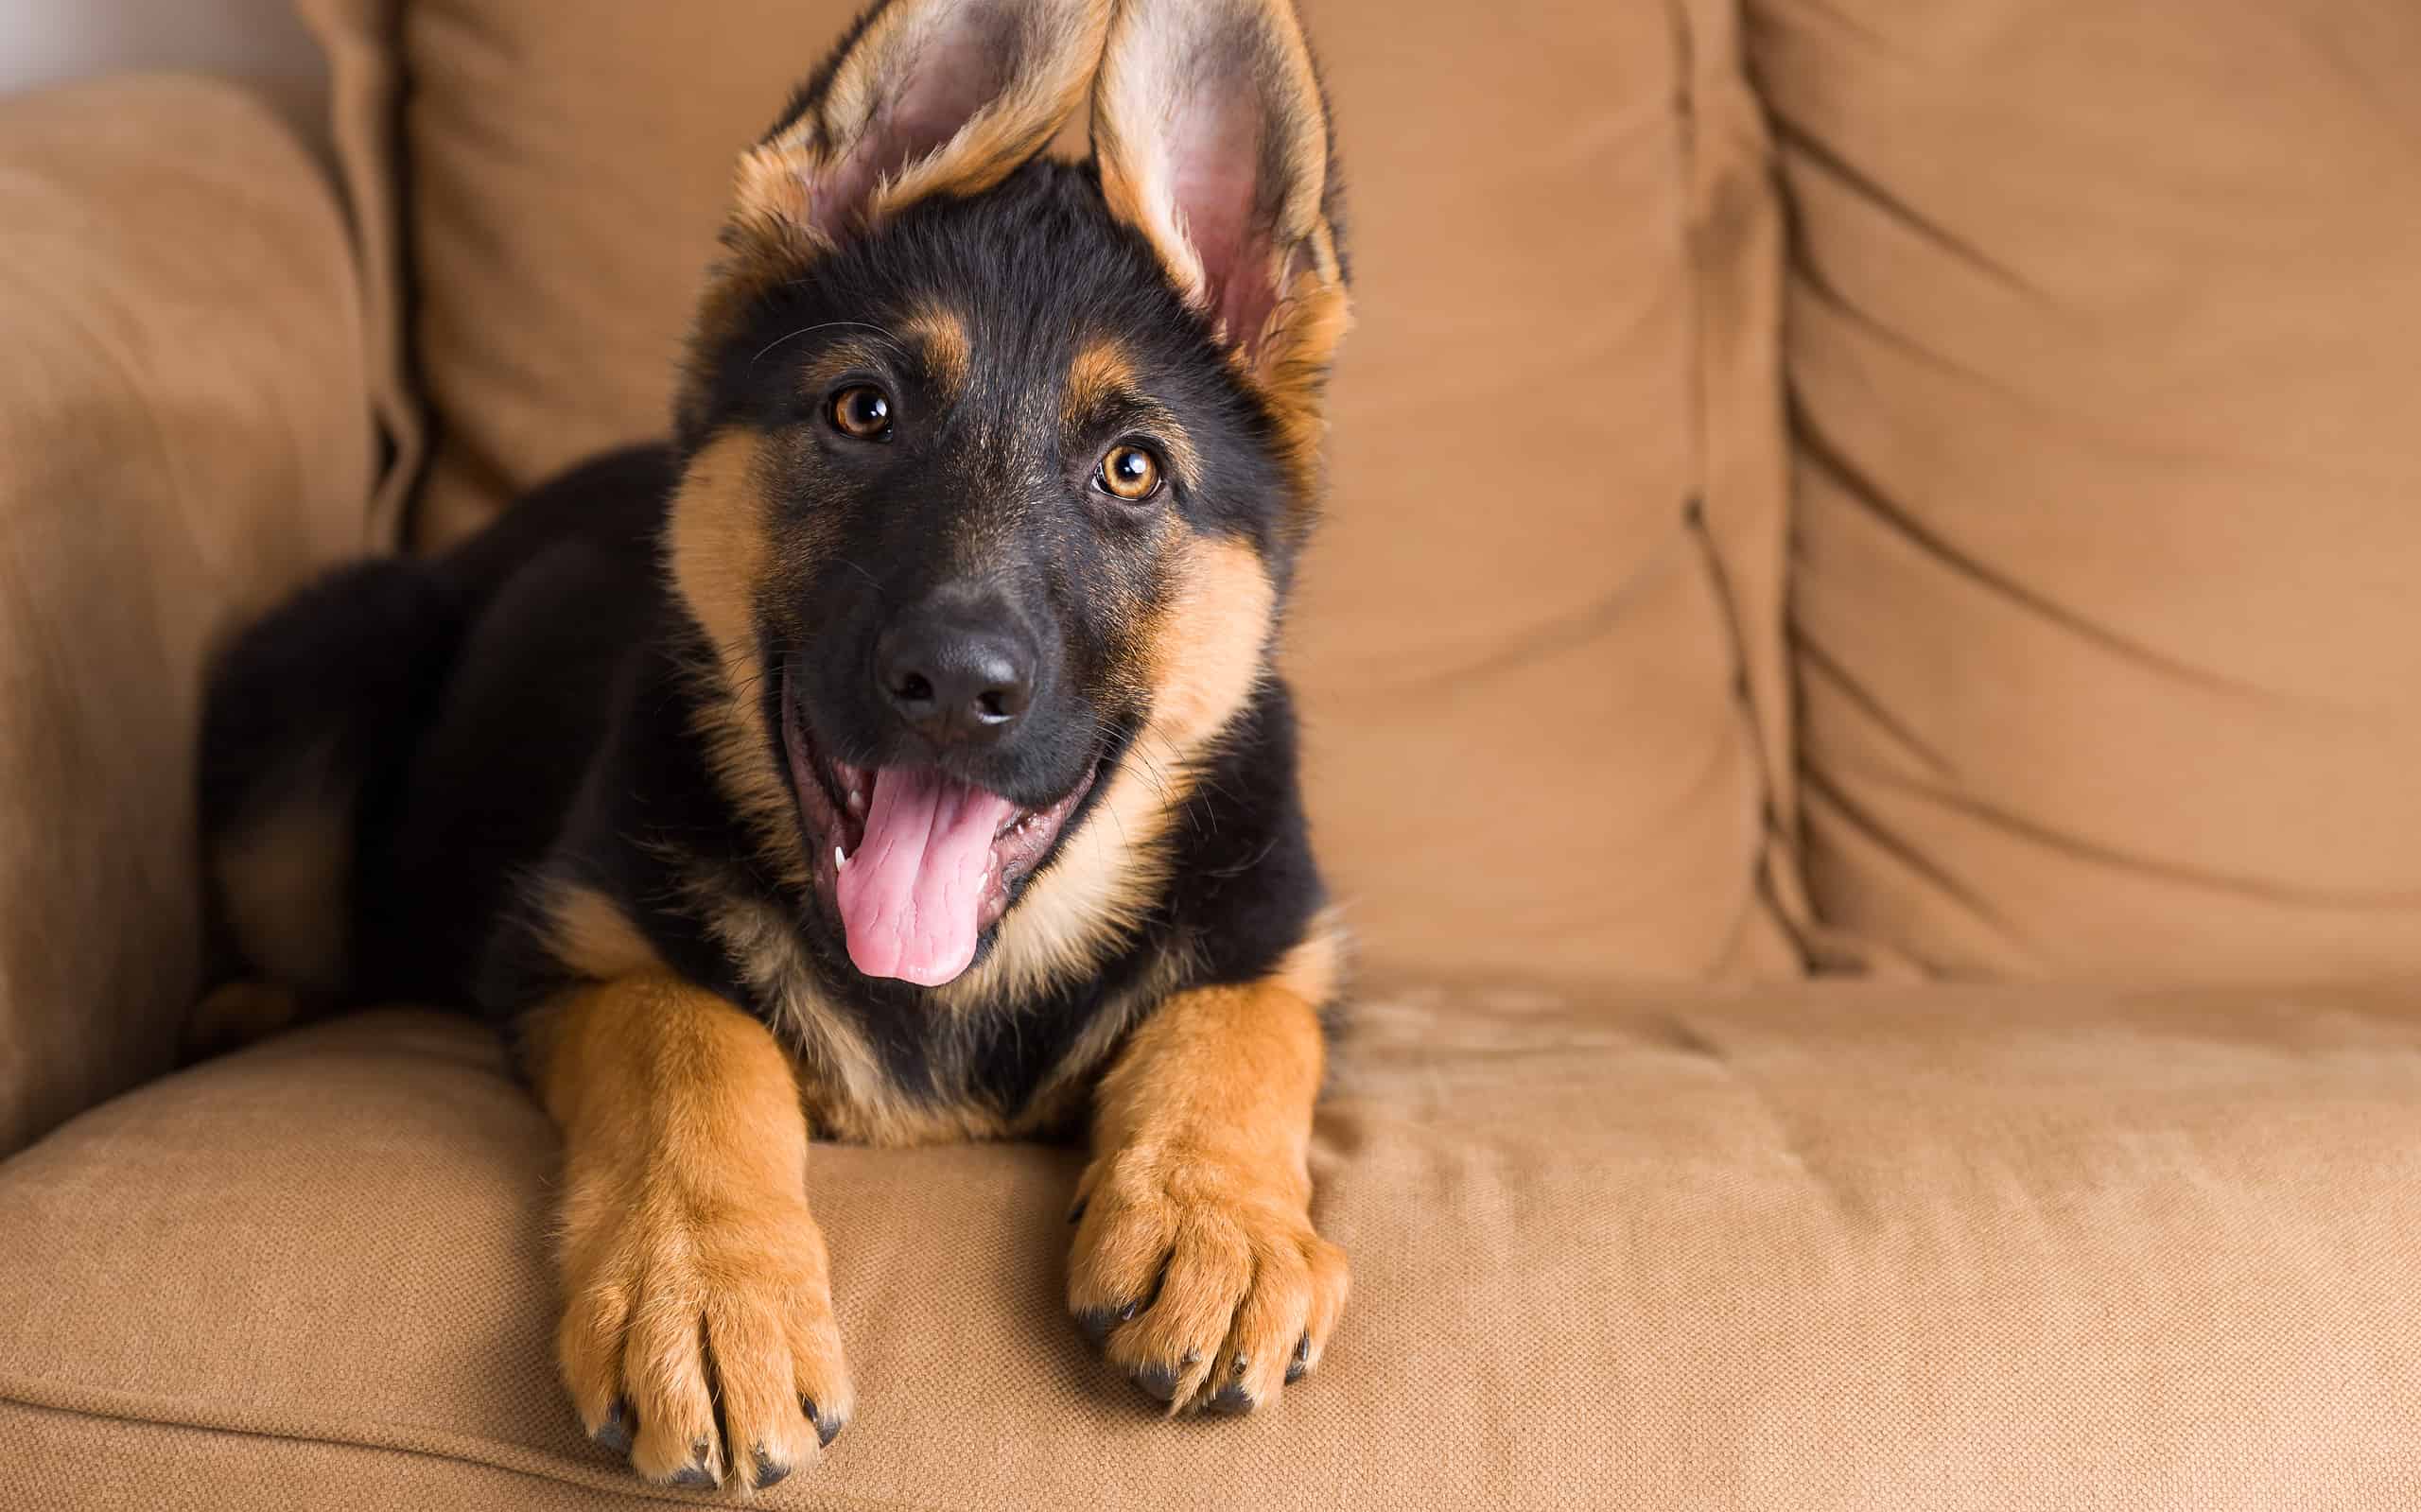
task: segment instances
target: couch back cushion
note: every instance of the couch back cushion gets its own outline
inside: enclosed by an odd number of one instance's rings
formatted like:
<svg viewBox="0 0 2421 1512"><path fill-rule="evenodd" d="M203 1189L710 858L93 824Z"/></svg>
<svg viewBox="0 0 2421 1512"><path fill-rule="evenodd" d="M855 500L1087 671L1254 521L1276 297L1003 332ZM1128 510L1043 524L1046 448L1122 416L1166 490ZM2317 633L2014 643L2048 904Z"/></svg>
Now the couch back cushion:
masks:
<svg viewBox="0 0 2421 1512"><path fill-rule="evenodd" d="M1292 622L1290 666L1306 696L1314 815L1325 858L1368 951L1385 961L1671 976L1788 972L1797 965L1759 873L1786 806L1779 605L1784 468L1777 380L1778 252L1763 148L1725 5L1507 3L1312 0L1305 18L1325 61L1348 177L1359 312L1334 391L1333 499ZM672 361L723 214L732 163L848 21L855 0L301 0L337 65L340 140L365 239L402 238L413 301L403 331L438 438L413 527L423 546L476 529L519 491L593 449L664 430Z"/></svg>
<svg viewBox="0 0 2421 1512"><path fill-rule="evenodd" d="M208 971L193 765L208 655L239 625L329 563L358 552L374 448L362 391L361 310L344 227L315 163L262 102L233 83L133 74L0 99L0 1158L87 1106L171 1068L180 1022Z"/></svg>
<svg viewBox="0 0 2421 1512"><path fill-rule="evenodd" d="M1955 973L2273 978L2421 969L2421 10L2405 0L1752 0L1749 35L1799 229L1788 291L1788 379L1798 423L1794 646L1802 685L1808 877L1820 912L1888 948Z"/></svg>

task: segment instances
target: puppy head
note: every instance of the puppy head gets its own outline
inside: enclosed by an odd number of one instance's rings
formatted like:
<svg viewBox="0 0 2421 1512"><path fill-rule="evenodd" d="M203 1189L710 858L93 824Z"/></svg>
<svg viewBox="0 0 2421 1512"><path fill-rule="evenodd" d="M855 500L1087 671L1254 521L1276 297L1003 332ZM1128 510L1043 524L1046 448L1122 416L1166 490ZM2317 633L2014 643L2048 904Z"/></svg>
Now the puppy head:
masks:
<svg viewBox="0 0 2421 1512"><path fill-rule="evenodd" d="M1131 839L1252 695L1316 492L1322 383L1346 315L1325 113L1301 34L1281 0L897 0L868 13L742 165L723 263L703 300L677 417L687 465L667 542L676 589L710 639L738 719L717 741L726 786L787 848L816 900L810 932L862 973L935 986L957 978L1028 914L1081 934L1118 896L1115 827ZM1074 167L1037 159L1094 80L1095 163ZM1056 875L1090 878L1102 895L1025 907Z"/></svg>

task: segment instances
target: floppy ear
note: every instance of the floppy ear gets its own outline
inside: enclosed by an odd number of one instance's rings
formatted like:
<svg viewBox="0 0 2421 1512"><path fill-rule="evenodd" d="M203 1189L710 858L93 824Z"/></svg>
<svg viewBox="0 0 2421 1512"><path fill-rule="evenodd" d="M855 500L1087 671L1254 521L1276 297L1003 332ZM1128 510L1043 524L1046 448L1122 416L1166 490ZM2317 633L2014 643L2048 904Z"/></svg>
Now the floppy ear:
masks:
<svg viewBox="0 0 2421 1512"><path fill-rule="evenodd" d="M1288 0L1121 0L1095 88L1092 130L1105 195L1113 213L1147 235L1175 285L1209 321L1245 373L1282 398L1312 398L1350 319L1345 273L1340 255L1328 113L1308 46Z"/></svg>
<svg viewBox="0 0 2421 1512"><path fill-rule="evenodd" d="M741 158L730 240L745 248L823 250L931 194L975 194L995 184L1039 151L1080 104L1103 45L1110 0L889 0L869 9L796 96L775 130Z"/></svg>

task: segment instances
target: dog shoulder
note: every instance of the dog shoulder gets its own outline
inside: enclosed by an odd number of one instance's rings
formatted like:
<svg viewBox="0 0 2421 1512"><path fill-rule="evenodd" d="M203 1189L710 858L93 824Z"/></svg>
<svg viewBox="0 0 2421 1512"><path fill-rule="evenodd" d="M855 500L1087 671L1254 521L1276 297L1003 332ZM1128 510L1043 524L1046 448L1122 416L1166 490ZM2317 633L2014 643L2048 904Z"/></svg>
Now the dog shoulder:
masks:
<svg viewBox="0 0 2421 1512"><path fill-rule="evenodd" d="M1239 984L1277 972L1302 944L1327 930L1328 893L1315 860L1298 775L1298 729L1290 693L1281 680L1266 676L1230 726L1204 773L1192 786L1172 830L1178 839L1167 907L1185 939L1194 968L1192 979L1206 984Z"/></svg>

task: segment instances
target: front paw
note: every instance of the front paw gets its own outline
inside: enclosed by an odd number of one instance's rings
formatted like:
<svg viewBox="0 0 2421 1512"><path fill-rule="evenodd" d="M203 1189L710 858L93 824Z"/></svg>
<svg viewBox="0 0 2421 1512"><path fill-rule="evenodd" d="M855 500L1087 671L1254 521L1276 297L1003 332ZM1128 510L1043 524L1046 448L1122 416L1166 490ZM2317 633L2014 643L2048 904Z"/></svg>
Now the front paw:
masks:
<svg viewBox="0 0 2421 1512"><path fill-rule="evenodd" d="M704 1487L732 1480L762 1489L817 1457L849 1417L854 1400L830 1305L826 1247L803 1200L751 1213L720 1209L668 1190L633 1184L575 1198L567 1217L565 1259L568 1304L558 1333L559 1362L575 1408L591 1437L627 1458L637 1474L660 1485Z"/></svg>
<svg viewBox="0 0 2421 1512"><path fill-rule="evenodd" d="M1318 1364L1346 1300L1350 1276L1342 1250L1319 1237L1309 1223L1299 1179L1238 1163L1127 1150L1093 1161L1080 1184L1068 1303L1079 1325L1144 1392L1177 1412L1196 1407L1222 1414L1243 1414L1272 1400Z"/></svg>

